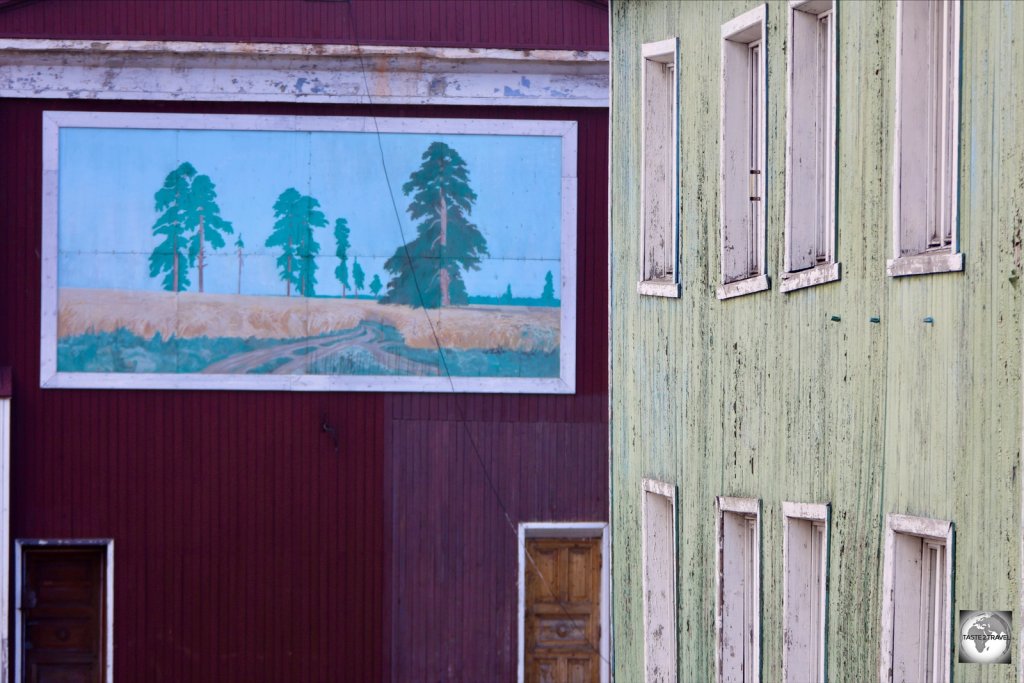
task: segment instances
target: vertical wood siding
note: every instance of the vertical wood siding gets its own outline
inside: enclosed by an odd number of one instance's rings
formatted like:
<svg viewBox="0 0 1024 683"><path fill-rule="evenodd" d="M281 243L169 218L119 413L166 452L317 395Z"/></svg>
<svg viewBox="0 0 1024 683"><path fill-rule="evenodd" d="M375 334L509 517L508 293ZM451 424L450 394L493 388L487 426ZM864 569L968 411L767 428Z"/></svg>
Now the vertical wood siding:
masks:
<svg viewBox="0 0 1024 683"><path fill-rule="evenodd" d="M607 112L592 110L260 105L5 100L0 106L0 167L8 181L0 185L0 312L9 323L0 339L0 362L14 368L12 537L110 537L115 539L115 680L212 682L508 680L515 672L516 537L498 514L458 420L463 413L514 520L607 520L607 229ZM579 122L578 393L574 396L471 395L47 390L38 389L41 112L46 109L282 114L571 119ZM338 455L322 427L325 418L342 442Z"/></svg>
<svg viewBox="0 0 1024 683"><path fill-rule="evenodd" d="M550 117L574 118L579 122L578 283L577 394L573 396L461 395L394 395L386 397L386 441L390 547L389 589L391 673L392 681L510 681L517 675L517 540L515 524L531 521L608 521L607 406L607 111L576 110L547 113ZM509 118L530 116L526 110Z"/></svg>
<svg viewBox="0 0 1024 683"><path fill-rule="evenodd" d="M783 260L785 112L786 2L772 0L768 12L768 123L767 207L770 291L723 302L714 298L719 272L719 73L721 24L756 5L752 2L613 2L611 286L613 596L618 680L641 680L643 649L640 550L640 481L646 476L679 483L679 680L711 680L714 670L714 496L720 495L762 498L762 674L767 682L782 678L782 501L833 503L829 585L828 664L831 680L865 681L878 679L883 520L889 511L952 520L956 530L954 609L1012 609L1019 603L1021 232L1024 221L1024 50L1024 5L1014 2L964 2L960 195L961 247L967 262L965 273L893 279L884 273L892 249L891 188L895 70L895 2L838 2L838 259L842 265L842 281L784 295L776 289ZM673 300L636 295L639 256L640 45L676 35L680 36L680 238L682 298ZM1016 667L955 667L955 679L1011 681Z"/></svg>
<svg viewBox="0 0 1024 683"><path fill-rule="evenodd" d="M37 0L0 8L0 37L88 38L106 40L181 40L300 43L348 43L467 47L500 47L530 49L608 50L608 12L600 1L591 0L411 0L101 0Z"/></svg>

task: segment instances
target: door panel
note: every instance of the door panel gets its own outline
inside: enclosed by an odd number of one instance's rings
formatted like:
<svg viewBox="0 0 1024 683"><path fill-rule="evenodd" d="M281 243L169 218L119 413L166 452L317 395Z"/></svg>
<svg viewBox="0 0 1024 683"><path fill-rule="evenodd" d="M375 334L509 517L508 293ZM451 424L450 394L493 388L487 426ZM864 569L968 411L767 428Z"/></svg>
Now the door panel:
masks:
<svg viewBox="0 0 1024 683"><path fill-rule="evenodd" d="M600 604L601 548L600 539L543 539L527 539L526 585L525 670L527 683L598 683L600 679Z"/></svg>
<svg viewBox="0 0 1024 683"><path fill-rule="evenodd" d="M23 556L23 580L21 601L22 619L22 660L26 683L103 683L105 641L105 548L26 547Z"/></svg>

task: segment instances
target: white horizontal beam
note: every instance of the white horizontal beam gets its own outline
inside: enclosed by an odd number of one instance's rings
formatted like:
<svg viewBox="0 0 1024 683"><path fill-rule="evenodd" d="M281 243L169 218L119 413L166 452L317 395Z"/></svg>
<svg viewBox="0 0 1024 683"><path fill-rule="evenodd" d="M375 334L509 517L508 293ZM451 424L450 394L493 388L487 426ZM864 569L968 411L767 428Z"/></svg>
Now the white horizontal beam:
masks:
<svg viewBox="0 0 1024 683"><path fill-rule="evenodd" d="M68 99L290 102L608 107L608 52L330 45L153 41L109 41L0 39L0 97Z"/></svg>

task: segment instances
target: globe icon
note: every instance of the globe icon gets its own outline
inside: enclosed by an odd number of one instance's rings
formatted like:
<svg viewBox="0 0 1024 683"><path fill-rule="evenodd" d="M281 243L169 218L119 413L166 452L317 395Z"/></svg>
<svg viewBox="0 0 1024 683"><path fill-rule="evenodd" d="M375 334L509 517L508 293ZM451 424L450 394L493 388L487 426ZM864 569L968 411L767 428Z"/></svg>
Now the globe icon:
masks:
<svg viewBox="0 0 1024 683"><path fill-rule="evenodd" d="M989 663L997 661L1005 656L1010 646L1010 637L1011 631L1006 621L998 614L991 612L980 612L964 621L961 627L961 651L969 661L979 663Z"/></svg>

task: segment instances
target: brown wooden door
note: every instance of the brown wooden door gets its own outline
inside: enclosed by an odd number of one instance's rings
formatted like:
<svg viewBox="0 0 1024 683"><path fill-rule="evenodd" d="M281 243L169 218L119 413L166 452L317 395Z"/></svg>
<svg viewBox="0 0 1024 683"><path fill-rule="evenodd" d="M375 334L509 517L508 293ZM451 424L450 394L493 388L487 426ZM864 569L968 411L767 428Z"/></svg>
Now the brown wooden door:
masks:
<svg viewBox="0 0 1024 683"><path fill-rule="evenodd" d="M23 557L22 610L22 656L24 679L27 683L103 683L105 643L105 548L78 548L34 547L25 549Z"/></svg>
<svg viewBox="0 0 1024 683"><path fill-rule="evenodd" d="M532 559L526 561L525 650L526 683L600 683L600 630L601 552L600 539L527 539L527 551Z"/></svg>

